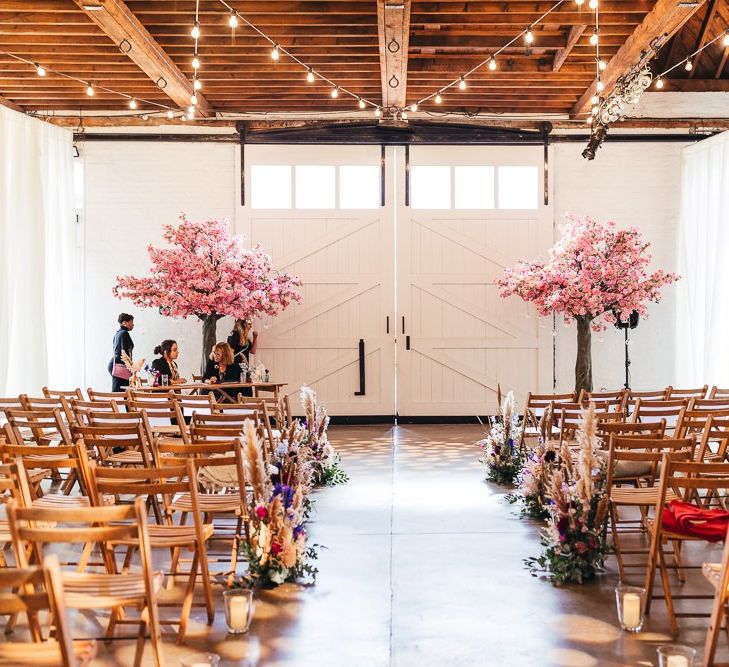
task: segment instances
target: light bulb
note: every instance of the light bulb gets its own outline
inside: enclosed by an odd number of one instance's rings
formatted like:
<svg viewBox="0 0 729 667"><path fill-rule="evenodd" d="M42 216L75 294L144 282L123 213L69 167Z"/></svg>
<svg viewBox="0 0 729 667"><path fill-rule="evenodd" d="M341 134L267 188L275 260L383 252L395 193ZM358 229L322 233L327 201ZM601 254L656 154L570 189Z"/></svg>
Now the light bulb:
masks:
<svg viewBox="0 0 729 667"><path fill-rule="evenodd" d="M598 61L598 67L600 71L604 71L606 69L607 65L607 64L604 60L600 59Z"/></svg>
<svg viewBox="0 0 729 667"><path fill-rule="evenodd" d="M492 71L496 70L497 66L496 61L494 57L490 57L492 58L489 61L488 68Z"/></svg>
<svg viewBox="0 0 729 667"><path fill-rule="evenodd" d="M37 64L36 67L37 74L42 77L46 75L46 71L41 65Z"/></svg>
<svg viewBox="0 0 729 667"><path fill-rule="evenodd" d="M129 102L129 105L130 109L136 109L137 107L137 103L135 99L133 98L131 98Z"/></svg>
<svg viewBox="0 0 729 667"><path fill-rule="evenodd" d="M598 108L597 106L593 106L591 112L593 116L596 116L598 112Z"/></svg>
<svg viewBox="0 0 729 667"><path fill-rule="evenodd" d="M586 123L591 124L593 120L593 118L590 114L586 119Z"/></svg>
<svg viewBox="0 0 729 667"><path fill-rule="evenodd" d="M87 95L91 97L94 96L95 91L94 90L93 86L89 85L87 85L86 91Z"/></svg>
<svg viewBox="0 0 729 667"><path fill-rule="evenodd" d="M315 81L315 77L312 69L310 68L309 67L307 74L306 79L308 83L312 83Z"/></svg>
<svg viewBox="0 0 729 667"><path fill-rule="evenodd" d="M464 76L460 77L459 83L458 85L460 90L465 90L467 86Z"/></svg>
<svg viewBox="0 0 729 667"><path fill-rule="evenodd" d="M168 109L166 116L167 114L167 118L171 120L172 118L173 120L174 115L173 111L169 110Z"/></svg>
<svg viewBox="0 0 729 667"><path fill-rule="evenodd" d="M534 40L534 37L530 26L526 31L525 36L525 40L527 44L532 44Z"/></svg>
<svg viewBox="0 0 729 667"><path fill-rule="evenodd" d="M202 88L202 84L200 80L196 78L195 77L193 84L194 91L195 90L199 90Z"/></svg>
<svg viewBox="0 0 729 667"><path fill-rule="evenodd" d="M413 103L410 108L411 112L416 112L418 109L418 105L417 103Z"/></svg>
<svg viewBox="0 0 729 667"><path fill-rule="evenodd" d="M442 97L439 92L435 97L434 100L436 104L441 104L442 102Z"/></svg>
<svg viewBox="0 0 729 667"><path fill-rule="evenodd" d="M189 116L190 115L194 115L195 109L196 108L192 105L190 105L187 110Z"/></svg>
<svg viewBox="0 0 729 667"><path fill-rule="evenodd" d="M271 52L271 56L272 60L276 61L279 59L280 55L278 45L274 45L274 46Z"/></svg>
<svg viewBox="0 0 729 667"><path fill-rule="evenodd" d="M200 65L200 61L198 57L194 56L191 62L192 67L195 69L199 69Z"/></svg>
<svg viewBox="0 0 729 667"><path fill-rule="evenodd" d="M593 105L597 105L599 102L599 97L596 95L591 98L591 104Z"/></svg>
<svg viewBox="0 0 729 667"><path fill-rule="evenodd" d="M200 30L198 21L196 20L192 29L191 30L191 35L193 39L199 39L200 37Z"/></svg>
<svg viewBox="0 0 729 667"><path fill-rule="evenodd" d="M336 86L331 90L330 96L331 95L332 98L337 98L339 94L339 88L340 87Z"/></svg>
<svg viewBox="0 0 729 667"><path fill-rule="evenodd" d="M601 92L603 91L605 87L603 82L599 80L598 80L596 85L596 89L597 91Z"/></svg>
<svg viewBox="0 0 729 667"><path fill-rule="evenodd" d="M404 110L401 114L402 121L403 120L407 120L408 116L407 112L405 111Z"/></svg>
<svg viewBox="0 0 729 667"><path fill-rule="evenodd" d="M180 116L180 121L185 122L187 120L187 116L183 114L183 115Z"/></svg>
<svg viewBox="0 0 729 667"><path fill-rule="evenodd" d="M194 118L194 111L188 111L187 116L188 119L191 120Z"/></svg>
<svg viewBox="0 0 729 667"><path fill-rule="evenodd" d="M233 12L232 11L228 22L230 27L234 30L238 25L238 19L235 13Z"/></svg>
<svg viewBox="0 0 729 667"><path fill-rule="evenodd" d="M142 116L142 120L147 121L149 120L149 115L147 114L143 114Z"/></svg>
<svg viewBox="0 0 729 667"><path fill-rule="evenodd" d="M380 107L376 107L374 113L375 116L379 118L380 117L382 112L381 111Z"/></svg>
<svg viewBox="0 0 729 667"><path fill-rule="evenodd" d="M590 44L594 46L598 44L599 39L597 30L595 30L589 39Z"/></svg>
<svg viewBox="0 0 729 667"><path fill-rule="evenodd" d="M366 104L363 99L360 98L358 104L358 105L360 109L364 109L366 106Z"/></svg>
<svg viewBox="0 0 729 667"><path fill-rule="evenodd" d="M664 82L662 78L662 77L659 76L656 80L655 83L655 87L658 89L662 89L664 86Z"/></svg>
<svg viewBox="0 0 729 667"><path fill-rule="evenodd" d="M725 47L729 47L729 31L728 29L723 38L723 44Z"/></svg>
<svg viewBox="0 0 729 667"><path fill-rule="evenodd" d="M691 71L693 68L693 64L691 59L690 58L686 60L685 66L685 70L687 71Z"/></svg>
<svg viewBox="0 0 729 667"><path fill-rule="evenodd" d="M594 10L595 9L598 7L598 0L589 0L589 8Z"/></svg>
<svg viewBox="0 0 729 667"><path fill-rule="evenodd" d="M583 5L584 1L585 0L575 0L577 6L581 7Z"/></svg>

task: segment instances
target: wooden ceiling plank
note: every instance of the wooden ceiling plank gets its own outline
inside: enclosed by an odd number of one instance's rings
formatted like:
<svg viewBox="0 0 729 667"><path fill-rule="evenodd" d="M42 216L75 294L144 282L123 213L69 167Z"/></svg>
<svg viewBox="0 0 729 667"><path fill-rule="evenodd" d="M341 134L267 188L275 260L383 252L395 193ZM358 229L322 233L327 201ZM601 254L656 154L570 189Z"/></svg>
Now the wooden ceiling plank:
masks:
<svg viewBox="0 0 729 667"><path fill-rule="evenodd" d="M75 4L85 12L93 22L101 28L114 44L119 45L125 40L131 44L131 48L126 55L155 83L163 79L166 83L162 91L176 104L184 110L189 105L191 96L194 92L192 83L176 65L122 0L74 0ZM214 114L213 108L202 94L198 94L197 112L204 118ZM91 5L100 5L102 10L84 9Z"/></svg>
<svg viewBox="0 0 729 667"><path fill-rule="evenodd" d="M729 47L725 47L723 55L719 63L714 76L715 79L719 79L721 76L724 68L729 58Z"/></svg>
<svg viewBox="0 0 729 667"><path fill-rule="evenodd" d="M701 27L693 52L697 51L703 47L709 35L708 29L716 14L718 4L716 0L709 0L706 12L702 21ZM702 51L695 56L692 63L693 67L689 74L689 78L693 78L697 70L697 67L703 53Z"/></svg>
<svg viewBox="0 0 729 667"><path fill-rule="evenodd" d="M650 43L657 37L664 35L667 39L674 35L703 4L706 0L697 0L696 6L686 6L680 5L673 0L658 0L639 26L610 60L600 79L605 85L605 94L609 94L619 78L631 69L639 59L642 51L650 47ZM592 97L596 93L594 80L570 111L573 116L581 113L586 110Z"/></svg>
<svg viewBox="0 0 729 667"><path fill-rule="evenodd" d="M555 54L553 66L552 68L553 72L558 72L574 48L587 27L587 24L575 24L570 30L565 47Z"/></svg>
<svg viewBox="0 0 729 667"><path fill-rule="evenodd" d="M401 109L405 107L407 96L407 83L411 0L377 0L377 9L382 103L385 109Z"/></svg>

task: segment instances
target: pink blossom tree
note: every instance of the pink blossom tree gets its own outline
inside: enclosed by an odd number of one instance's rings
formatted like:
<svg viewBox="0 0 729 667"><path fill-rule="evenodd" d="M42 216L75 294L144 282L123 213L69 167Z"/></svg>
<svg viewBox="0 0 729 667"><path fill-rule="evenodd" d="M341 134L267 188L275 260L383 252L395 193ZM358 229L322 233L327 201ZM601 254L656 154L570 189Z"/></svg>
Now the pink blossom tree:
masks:
<svg viewBox="0 0 729 667"><path fill-rule="evenodd" d="M172 247L163 249L147 246L152 266L149 277L118 276L113 292L117 298L129 298L137 307L157 307L163 315L174 317L197 316L203 323L203 368L207 356L215 343L217 321L224 316L249 319L262 314L275 315L293 302L301 302L301 296L295 289L302 284L297 277L274 271L271 257L263 252L259 243L251 250L244 248L242 238L229 233L227 221L213 219L202 222L191 222L182 213L179 226L165 225L163 237Z"/></svg>
<svg viewBox="0 0 729 667"><path fill-rule="evenodd" d="M618 229L613 221L603 224L587 216L580 218L568 216L567 222L562 228L562 237L549 252L549 261L518 262L515 267L507 269L499 280L500 297L515 295L528 302L533 302L540 316L556 313L563 316L566 324L576 320L578 349L575 370L575 390L592 391L591 331L605 330L606 325L615 323L618 316L625 323L633 310L646 317L648 302L660 302L662 287L678 279L678 275L660 270L649 273L647 269L652 257L647 251L650 244L643 241L637 228Z"/></svg>

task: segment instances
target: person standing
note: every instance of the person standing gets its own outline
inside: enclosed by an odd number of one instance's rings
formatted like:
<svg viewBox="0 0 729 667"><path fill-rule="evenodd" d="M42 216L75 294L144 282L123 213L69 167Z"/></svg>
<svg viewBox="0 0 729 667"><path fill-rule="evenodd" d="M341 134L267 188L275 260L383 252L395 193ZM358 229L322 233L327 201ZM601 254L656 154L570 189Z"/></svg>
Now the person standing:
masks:
<svg viewBox="0 0 729 667"><path fill-rule="evenodd" d="M233 330L229 336L227 341L233 351L235 363L239 365L245 363L245 368L250 370L250 354L256 354L258 333L256 330L251 333L252 325L248 320L242 319L236 319ZM252 387L242 387L240 393L244 396L253 396ZM240 380L245 381L245 377L242 376Z"/></svg>
<svg viewBox="0 0 729 667"><path fill-rule="evenodd" d="M130 359L132 359L134 344L130 334L134 327L134 317L126 313L121 313L118 318L119 328L115 334L113 341L113 357L109 365L109 370L112 376L112 392L123 392L129 385L129 379L132 373L127 370L122 358L122 351L126 352Z"/></svg>

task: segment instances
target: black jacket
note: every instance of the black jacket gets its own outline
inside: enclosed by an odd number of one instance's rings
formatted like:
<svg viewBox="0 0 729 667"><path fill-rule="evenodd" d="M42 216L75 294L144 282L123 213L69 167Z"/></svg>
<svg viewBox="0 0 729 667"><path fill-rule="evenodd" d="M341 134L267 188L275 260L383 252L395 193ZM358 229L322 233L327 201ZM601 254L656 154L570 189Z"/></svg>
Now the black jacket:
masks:
<svg viewBox="0 0 729 667"><path fill-rule="evenodd" d="M121 355L122 350L126 351L130 358L132 358L134 345L129 332L126 328L120 327L118 331L115 334L113 342L114 358L114 363L123 363Z"/></svg>
<svg viewBox="0 0 729 667"><path fill-rule="evenodd" d="M208 380L215 376L218 383L229 382L240 382L241 371L239 365L235 363L226 367L224 375L220 370L218 364L213 360L208 360L203 378L203 380Z"/></svg>

